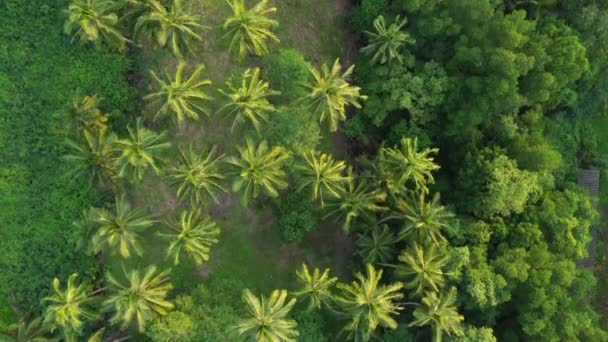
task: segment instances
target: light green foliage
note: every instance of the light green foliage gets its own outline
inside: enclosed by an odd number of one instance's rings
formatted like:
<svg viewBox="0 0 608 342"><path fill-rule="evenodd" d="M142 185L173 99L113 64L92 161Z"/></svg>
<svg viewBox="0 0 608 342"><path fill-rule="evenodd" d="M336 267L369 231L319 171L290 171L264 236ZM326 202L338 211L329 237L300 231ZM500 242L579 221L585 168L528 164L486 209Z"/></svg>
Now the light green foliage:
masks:
<svg viewBox="0 0 608 342"><path fill-rule="evenodd" d="M228 157L227 162L236 168L234 174L236 178L233 182L232 188L234 192L241 192L241 203L246 206L251 198L257 199L262 192L270 197L276 197L279 195L278 190L287 188L286 174L283 170L283 165L288 156L283 148L276 146L270 147L265 140L256 145L251 139L246 139L246 147L238 146L240 157Z"/></svg>
<svg viewBox="0 0 608 342"><path fill-rule="evenodd" d="M109 0L71 0L66 12L68 17L65 23L64 30L66 34L72 34L79 37L81 43L93 43L99 47L102 42L111 47L121 50L125 49L125 39L119 30L118 25L118 16L116 12L120 7L120 2Z"/></svg>
<svg viewBox="0 0 608 342"><path fill-rule="evenodd" d="M382 226L375 226L367 232L358 233L358 238L356 242L358 250L357 252L362 258L364 263L374 264L377 263L386 263L392 260L396 251L396 244L398 241L394 234L390 230L386 224Z"/></svg>
<svg viewBox="0 0 608 342"><path fill-rule="evenodd" d="M113 134L107 137L104 133L100 132L94 135L88 134L84 134L84 142L80 144L68 139L66 143L72 152L64 156L64 159L72 163L73 167L70 173L71 175L84 178L89 180L90 184L93 184L105 186L114 184L117 171L115 166L112 145L116 138Z"/></svg>
<svg viewBox="0 0 608 342"><path fill-rule="evenodd" d="M455 341L462 342L497 342L497 339L494 335L492 328L484 327L478 327L467 325L465 325L463 335L458 337L459 336L450 336L445 340L449 342Z"/></svg>
<svg viewBox="0 0 608 342"><path fill-rule="evenodd" d="M402 251L398 258L400 262L396 272L397 276L405 278L406 288L413 289L416 295L422 296L425 291L430 291L439 292L445 284L446 278L446 272L443 270L449 261L448 256L432 244L427 247L423 247L415 242L411 247Z"/></svg>
<svg viewBox="0 0 608 342"><path fill-rule="evenodd" d="M272 115L272 124L265 127L264 134L272 144L282 146L288 149L295 154L311 150L315 150L318 146L322 139L321 133L321 129L317 121L313 119L312 115L308 109L299 105L291 105L278 108Z"/></svg>
<svg viewBox="0 0 608 342"><path fill-rule="evenodd" d="M314 79L314 82L304 85L309 90L309 94L302 98L302 99L319 119L321 123L327 120L330 132L334 132L338 129L339 122L346 120L346 106L351 105L357 108L361 108L360 101L365 100L367 97L360 94L360 88L349 84L349 81L354 69L354 65L350 67L343 73L339 59L336 59L330 70L327 64L323 64L320 71L313 67L308 68Z"/></svg>
<svg viewBox="0 0 608 342"><path fill-rule="evenodd" d="M248 53L260 56L264 55L268 53L268 48L267 41L272 40L279 43L278 37L270 30L278 25L277 21L269 18L270 15L277 11L276 7L270 7L268 0L262 0L250 9L246 7L245 0L226 0L232 10L232 16L224 22L223 28L226 32L225 37L231 37L230 50L238 56L240 60L244 59Z"/></svg>
<svg viewBox="0 0 608 342"><path fill-rule="evenodd" d="M147 321L155 314L163 316L167 314L174 306L167 298L168 293L173 287L168 276L169 271L157 272L155 266L149 266L142 272L138 270L134 270L124 274L128 282L124 283L116 279L112 274L108 273L107 278L111 291L104 303L104 307L115 312L109 321L114 324L119 324L124 328L128 327L133 321L137 322L138 330L143 333Z"/></svg>
<svg viewBox="0 0 608 342"><path fill-rule="evenodd" d="M280 232L283 239L287 242L299 242L304 238L305 234L315 229L318 223L318 216L313 204L308 197L298 192L290 192L281 197L276 205L275 210L276 224Z"/></svg>
<svg viewBox="0 0 608 342"><path fill-rule="evenodd" d="M141 119L137 119L136 128L128 127L128 138L115 140L113 144L116 151L116 158L115 162L118 173L117 177L129 177L137 181L142 181L145 172L149 167L157 174L161 171L158 165L161 161L161 153L172 145L167 141L165 133L157 133L144 127Z"/></svg>
<svg viewBox="0 0 608 342"><path fill-rule="evenodd" d="M210 218L192 209L188 211L182 211L178 220L170 220L165 225L170 229L171 233L161 233L160 235L171 240L167 252L167 256L173 258L175 265L179 264L181 254L185 254L194 259L196 264L200 265L208 261L211 247L217 243L220 232L220 230L216 223Z"/></svg>
<svg viewBox="0 0 608 342"><path fill-rule="evenodd" d="M172 186L177 186L177 197L181 199L189 198L191 203L196 204L201 204L206 202L206 196L211 197L217 204L217 193L226 191L221 184L224 179L222 164L224 160L224 154L217 156L215 146L209 150L202 149L200 153L195 151L193 146L189 145L187 149L179 148L179 157L177 166L170 168L167 172L167 179Z"/></svg>
<svg viewBox="0 0 608 342"><path fill-rule="evenodd" d="M264 65L262 69L263 78L269 81L272 88L280 91L281 96L277 97L276 101L287 104L292 101L305 95L302 85L308 83L310 74L309 69L310 65L305 59L303 55L297 50L289 48L281 48L278 52L270 54L263 59Z"/></svg>
<svg viewBox="0 0 608 342"><path fill-rule="evenodd" d="M274 95L278 95L279 93L270 89L268 83L260 78L260 68L248 69L243 73L240 86L236 86L230 81L226 82L227 88L227 92L220 90L228 99L226 104L218 112L225 112L226 117L233 117L232 130L236 127L243 124L248 121L252 124L256 131L260 134L261 125L269 121L268 114L275 112L275 107L269 102L267 98Z"/></svg>
<svg viewBox="0 0 608 342"><path fill-rule="evenodd" d="M101 102L102 98L96 94L95 95L82 97L78 96L74 96L68 106L61 114L66 120L68 130L80 137L87 134L92 135L97 134L97 132L102 135L107 129L108 115L101 112L99 108L99 103Z"/></svg>
<svg viewBox="0 0 608 342"><path fill-rule="evenodd" d="M189 9L183 5L182 0L175 0L171 1L171 5L168 9L161 0L151 0L149 3L149 10L138 18L135 27L136 32L142 29L150 33L155 39L157 44L161 47L169 46L172 53L176 56L181 57L185 49L192 50L194 41L202 41L201 31L207 27L200 23L201 17L195 14L191 14Z"/></svg>
<svg viewBox="0 0 608 342"><path fill-rule="evenodd" d="M262 295L261 298L256 297L249 289L245 289L243 293L243 301L247 304L248 318L241 319L235 327L239 335L252 340L260 342L264 341L273 342L295 342L299 334L297 328L297 322L287 316L297 301L293 298L287 302L287 290L274 290L268 298Z"/></svg>
<svg viewBox="0 0 608 342"><path fill-rule="evenodd" d="M403 46L407 44L413 44L415 41L410 37L408 33L402 31L403 26L407 23L407 19L396 16L394 23L387 27L384 17L381 15L374 20L373 24L375 32L364 31L368 38L369 44L360 50L365 55L371 56L370 62L373 64L379 63L380 64L390 63L395 60L399 63L403 63L403 59L400 51Z"/></svg>
<svg viewBox="0 0 608 342"><path fill-rule="evenodd" d="M355 276L356 280L349 284L340 284L336 285L341 292L336 298L337 303L339 304L349 320L344 329L349 333L349 337L361 341L369 341L372 337L378 327L393 329L397 329L397 323L393 316L398 315L403 308L397 301L404 297L401 291L403 288L403 284L399 282L390 283L385 285L380 284L383 272L382 270L377 271L371 264L367 264L367 271L366 276L358 272Z"/></svg>
<svg viewBox="0 0 608 342"><path fill-rule="evenodd" d="M457 312L455 305L457 296L455 288L451 288L449 291L440 293L432 292L427 293L422 300L422 305L418 307L414 310L414 319L409 326L423 326L430 325L433 330L433 341L437 342L441 342L443 333L458 335L458 336L463 334L461 323L465 318Z"/></svg>
<svg viewBox="0 0 608 342"><path fill-rule="evenodd" d="M189 315L180 311L172 311L162 318L157 318L153 320L146 334L151 337L153 341L189 342L193 340L194 336L193 327L195 324ZM179 298L176 301L177 308L180 309Z"/></svg>
<svg viewBox="0 0 608 342"><path fill-rule="evenodd" d="M408 240L411 239L422 244L426 244L431 243L438 244L446 240L441 231L449 226L450 222L454 215L441 205L439 193L435 193L431 201L427 202L426 197L422 194L405 199L399 199L396 204L397 212L397 217L406 220L399 234L399 238Z"/></svg>
<svg viewBox="0 0 608 342"><path fill-rule="evenodd" d="M303 160L297 164L298 182L299 184L298 191L308 188L312 195L312 200L320 200L323 207L325 199L333 197L339 197L343 190L344 184L347 179L343 174L346 167L345 161L335 161L331 155L323 153L320 154L315 151L309 151L302 155Z"/></svg>
<svg viewBox="0 0 608 342"><path fill-rule="evenodd" d="M330 306L333 299L331 291L338 279L330 276L330 270L328 267L321 273L320 269L315 268L312 274L310 273L307 265L302 263L302 267L300 270L296 270L296 274L300 288L293 293L296 297L304 297L308 302L307 310L319 309L323 306Z"/></svg>
<svg viewBox="0 0 608 342"><path fill-rule="evenodd" d="M185 76L184 73L186 66L185 62L180 61L176 71L175 77L170 76L169 69L165 69L165 80L161 80L152 70L151 74L158 84L160 88L158 92L148 94L143 98L153 100L161 105L154 117L155 120L163 116L173 115L179 125L188 118L198 120L200 113L208 113L202 103L212 99L203 89L213 83L210 80L202 79L202 74L204 70L204 65L197 66L190 76Z"/></svg>

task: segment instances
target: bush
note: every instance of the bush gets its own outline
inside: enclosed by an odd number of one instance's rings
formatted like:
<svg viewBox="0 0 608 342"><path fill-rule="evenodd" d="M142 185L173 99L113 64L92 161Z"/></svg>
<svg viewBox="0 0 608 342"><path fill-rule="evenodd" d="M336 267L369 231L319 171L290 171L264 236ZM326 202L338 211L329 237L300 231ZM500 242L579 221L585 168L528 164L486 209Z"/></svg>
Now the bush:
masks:
<svg viewBox="0 0 608 342"><path fill-rule="evenodd" d="M326 342L330 340L326 337L324 332L326 324L325 319L319 311L311 311L301 310L293 312L293 317L298 323L298 329L299 333L298 342Z"/></svg>
<svg viewBox="0 0 608 342"><path fill-rule="evenodd" d="M285 242L297 242L301 240L307 232L311 231L316 227L318 220L317 215L310 199L302 194L297 192L293 192L281 198L275 209L275 213L277 220L277 225Z"/></svg>
<svg viewBox="0 0 608 342"><path fill-rule="evenodd" d="M311 150L316 148L321 140L321 136L319 123L315 120L307 109L301 106L284 107L279 108L277 112L273 113L271 119L272 125L268 125L266 135L269 141L274 145L279 145L287 148L296 153Z"/></svg>
<svg viewBox="0 0 608 342"><path fill-rule="evenodd" d="M263 75L264 79L269 81L272 89L280 91L282 95L276 98L283 103L287 103L296 99L304 95L306 90L301 86L309 80L309 65L301 54L296 49L282 49L277 53L271 54L264 58Z"/></svg>

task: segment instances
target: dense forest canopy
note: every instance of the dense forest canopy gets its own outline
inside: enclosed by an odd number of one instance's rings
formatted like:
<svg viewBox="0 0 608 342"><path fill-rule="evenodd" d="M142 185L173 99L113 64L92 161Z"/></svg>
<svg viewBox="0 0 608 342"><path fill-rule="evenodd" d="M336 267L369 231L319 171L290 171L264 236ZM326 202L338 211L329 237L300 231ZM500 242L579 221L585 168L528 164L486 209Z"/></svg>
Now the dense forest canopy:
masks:
<svg viewBox="0 0 608 342"><path fill-rule="evenodd" d="M0 0L0 291L0 341L277 341L606 341L605 225L600 214L608 202L608 183L602 185L599 201L576 183L580 169L606 169L608 115L608 0L356 0L62 0L57 2ZM594 239L595 267L583 267Z"/></svg>

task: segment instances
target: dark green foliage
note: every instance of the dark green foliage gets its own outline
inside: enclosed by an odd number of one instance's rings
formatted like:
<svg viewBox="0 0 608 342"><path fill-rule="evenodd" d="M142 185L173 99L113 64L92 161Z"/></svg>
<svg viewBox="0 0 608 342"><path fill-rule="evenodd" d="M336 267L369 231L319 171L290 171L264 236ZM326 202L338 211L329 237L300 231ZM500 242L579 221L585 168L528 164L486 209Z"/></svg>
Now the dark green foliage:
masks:
<svg viewBox="0 0 608 342"><path fill-rule="evenodd" d="M382 341L387 342L414 342L414 336L412 332L408 328L406 324L400 324L397 329L394 330L386 329L382 337Z"/></svg>
<svg viewBox="0 0 608 342"><path fill-rule="evenodd" d="M293 319L297 320L299 333L298 342L329 342L330 338L325 334L326 322L325 317L318 311L299 310L292 313Z"/></svg>
<svg viewBox="0 0 608 342"><path fill-rule="evenodd" d="M276 224L283 238L287 242L297 242L301 240L307 232L311 231L317 226L318 220L318 215L309 197L305 193L294 191L281 197L275 207Z"/></svg>
<svg viewBox="0 0 608 342"><path fill-rule="evenodd" d="M310 74L308 70L309 64L304 58L304 56L294 49L281 49L277 52L264 57L263 78L268 81L273 89L281 92L281 96L275 98L282 103L288 103L306 94L302 85L308 81Z"/></svg>
<svg viewBox="0 0 608 342"><path fill-rule="evenodd" d="M269 115L269 119L272 124L264 128L264 134L272 145L277 145L285 147L295 154L311 150L315 150L321 140L321 130L318 121L314 118L309 110L302 106L292 106L279 107L277 111Z"/></svg>

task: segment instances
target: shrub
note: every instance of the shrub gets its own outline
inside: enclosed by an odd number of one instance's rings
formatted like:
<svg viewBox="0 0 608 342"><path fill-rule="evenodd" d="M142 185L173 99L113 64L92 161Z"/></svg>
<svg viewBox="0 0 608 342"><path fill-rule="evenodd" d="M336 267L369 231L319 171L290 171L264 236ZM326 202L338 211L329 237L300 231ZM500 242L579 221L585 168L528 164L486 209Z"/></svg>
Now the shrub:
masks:
<svg viewBox="0 0 608 342"><path fill-rule="evenodd" d="M298 192L293 192L281 198L275 209L275 213L277 220L277 225L285 242L297 242L301 240L306 233L314 229L318 222L318 218L312 203L308 197Z"/></svg>
<svg viewBox="0 0 608 342"><path fill-rule="evenodd" d="M307 82L309 75L308 64L300 53L294 49L281 49L279 52L269 55L264 59L263 78L269 82L272 89L280 91L282 96L278 97L282 103L287 103L296 99L304 95L305 91L301 85Z"/></svg>
<svg viewBox="0 0 608 342"><path fill-rule="evenodd" d="M284 107L279 108L277 112L273 113L270 120L273 125L268 125L265 135L272 145L279 145L287 148L296 153L316 149L321 139L320 127L318 123L307 109L301 106Z"/></svg>

